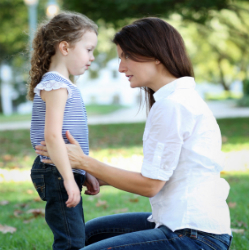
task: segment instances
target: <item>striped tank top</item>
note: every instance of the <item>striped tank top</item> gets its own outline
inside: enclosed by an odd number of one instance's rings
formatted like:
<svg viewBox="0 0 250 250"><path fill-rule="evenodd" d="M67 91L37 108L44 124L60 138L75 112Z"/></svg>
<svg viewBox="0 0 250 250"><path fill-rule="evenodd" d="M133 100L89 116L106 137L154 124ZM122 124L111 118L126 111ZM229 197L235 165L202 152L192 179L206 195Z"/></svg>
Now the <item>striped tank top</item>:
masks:
<svg viewBox="0 0 250 250"><path fill-rule="evenodd" d="M32 116L30 134L31 142L34 149L36 145L39 145L41 141L44 141L45 118L46 108L46 103L41 99L40 95L40 91L44 90L48 91L61 88L66 88L68 92L68 98L65 106L63 123L62 132L62 136L66 144L70 142L68 140L65 134L68 129L72 136L77 140L85 154L88 155L89 153L88 129L87 122L87 115L84 103L79 89L73 83L63 76L58 73L54 71L52 72L48 72L44 74L40 82L34 90L35 95L33 101ZM82 174L84 175L86 171L78 169L73 169L73 172ZM42 156L40 154L40 159L49 159L48 157Z"/></svg>

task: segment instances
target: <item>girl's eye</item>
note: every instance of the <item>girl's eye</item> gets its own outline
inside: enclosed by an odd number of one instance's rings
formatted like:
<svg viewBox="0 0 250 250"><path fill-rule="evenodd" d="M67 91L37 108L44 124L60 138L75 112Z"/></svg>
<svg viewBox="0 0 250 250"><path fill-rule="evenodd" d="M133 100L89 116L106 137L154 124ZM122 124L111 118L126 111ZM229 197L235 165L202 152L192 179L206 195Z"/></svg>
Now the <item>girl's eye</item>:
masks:
<svg viewBox="0 0 250 250"><path fill-rule="evenodd" d="M129 57L126 53L125 55L125 59L128 59Z"/></svg>

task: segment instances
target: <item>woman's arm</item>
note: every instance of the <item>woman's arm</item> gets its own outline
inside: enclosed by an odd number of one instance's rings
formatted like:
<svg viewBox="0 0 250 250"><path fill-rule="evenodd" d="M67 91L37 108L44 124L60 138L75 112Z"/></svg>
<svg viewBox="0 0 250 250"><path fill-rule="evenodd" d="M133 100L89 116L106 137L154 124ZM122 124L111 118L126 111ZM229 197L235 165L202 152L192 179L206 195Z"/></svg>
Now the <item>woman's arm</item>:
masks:
<svg viewBox="0 0 250 250"><path fill-rule="evenodd" d="M53 162L62 176L64 181L64 185L69 197L66 203L67 206L70 207L76 206L80 200L80 192L78 186L76 185L72 171L68 157L66 148L65 143L62 137L62 129L64 113L65 106L67 99L67 90L64 88L61 89L48 91L41 91L41 97L46 103L45 129L44 134L46 143L50 157Z"/></svg>
<svg viewBox="0 0 250 250"><path fill-rule="evenodd" d="M69 157L72 167L77 168L83 169L97 178L119 189L129 192L137 194L148 197L153 197L161 190L165 183L165 181L147 178L136 172L128 171L116 168L85 155L82 151L77 141L70 135L68 130L66 134L71 144L66 145L68 152ZM47 155L45 146L36 146L37 151L36 152L40 154ZM50 161L44 160L45 163Z"/></svg>

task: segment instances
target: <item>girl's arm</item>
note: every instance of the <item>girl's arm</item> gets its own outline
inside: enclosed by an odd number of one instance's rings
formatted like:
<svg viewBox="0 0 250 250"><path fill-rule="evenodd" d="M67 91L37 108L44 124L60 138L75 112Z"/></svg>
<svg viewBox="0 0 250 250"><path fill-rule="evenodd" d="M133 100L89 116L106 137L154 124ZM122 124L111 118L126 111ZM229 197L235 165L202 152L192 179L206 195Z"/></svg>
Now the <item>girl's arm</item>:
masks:
<svg viewBox="0 0 250 250"><path fill-rule="evenodd" d="M66 145L68 152L69 157L72 167L77 168L83 169L97 178L100 179L108 184L125 191L137 194L148 197L153 197L161 190L165 183L164 181L153 179L148 178L143 176L139 173L120 169L110 166L95 159L85 155L82 151L77 141L70 135L68 130L66 134L71 144ZM47 155L45 146L36 146L37 151L36 152L46 156ZM50 161L44 160L42 161L46 163Z"/></svg>
<svg viewBox="0 0 250 250"><path fill-rule="evenodd" d="M80 192L78 187L75 181L67 153L67 150L62 135L62 129L64 113L65 106L67 99L67 90L64 88L60 89L54 90L49 91L41 90L41 97L46 103L45 129L44 134L46 143L50 157L53 162L62 176L64 181L64 185L69 197L66 203L67 207L74 207L79 203L80 199Z"/></svg>

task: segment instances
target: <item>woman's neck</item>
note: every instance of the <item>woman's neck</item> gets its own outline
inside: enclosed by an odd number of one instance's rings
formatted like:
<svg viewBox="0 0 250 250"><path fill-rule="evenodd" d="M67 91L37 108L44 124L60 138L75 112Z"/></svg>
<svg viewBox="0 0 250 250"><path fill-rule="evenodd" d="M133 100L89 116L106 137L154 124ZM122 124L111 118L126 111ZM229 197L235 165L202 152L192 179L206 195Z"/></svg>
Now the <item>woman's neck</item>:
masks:
<svg viewBox="0 0 250 250"><path fill-rule="evenodd" d="M161 88L167 84L171 83L172 82L177 79L177 78L172 75L159 75L150 88L155 92L156 92Z"/></svg>
<svg viewBox="0 0 250 250"><path fill-rule="evenodd" d="M151 86L147 86L151 89L155 92L156 92L161 88L167 84L170 84L168 83L172 82L178 78L176 77L169 72L162 63L156 65L157 69L154 79L153 78L151 84L148 84Z"/></svg>

